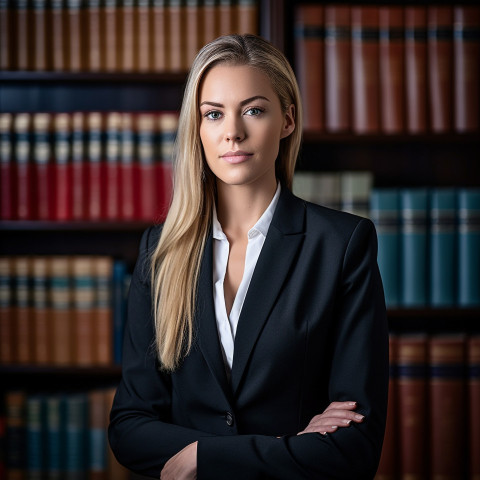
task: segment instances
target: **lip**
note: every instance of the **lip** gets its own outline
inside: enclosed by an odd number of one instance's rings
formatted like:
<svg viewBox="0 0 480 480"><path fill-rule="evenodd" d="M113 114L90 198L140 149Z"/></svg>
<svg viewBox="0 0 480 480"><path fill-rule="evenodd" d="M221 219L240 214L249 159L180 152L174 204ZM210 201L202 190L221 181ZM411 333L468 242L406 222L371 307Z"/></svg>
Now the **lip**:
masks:
<svg viewBox="0 0 480 480"><path fill-rule="evenodd" d="M253 153L246 152L244 151L239 150L235 151L231 151L227 152L220 157L230 164L236 164L241 163L247 160L252 157Z"/></svg>

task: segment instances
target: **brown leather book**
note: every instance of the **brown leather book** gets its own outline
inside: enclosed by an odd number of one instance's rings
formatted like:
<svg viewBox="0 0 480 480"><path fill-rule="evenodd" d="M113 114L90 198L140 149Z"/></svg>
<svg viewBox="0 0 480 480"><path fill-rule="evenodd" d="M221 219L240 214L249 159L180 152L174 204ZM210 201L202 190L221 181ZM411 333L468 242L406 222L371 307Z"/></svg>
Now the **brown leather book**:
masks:
<svg viewBox="0 0 480 480"><path fill-rule="evenodd" d="M12 259L3 255L0 259L0 364L10 364L14 362L14 342L15 344L14 335L15 326L14 321L14 310L13 301L14 297L13 286L13 277L14 279Z"/></svg>
<svg viewBox="0 0 480 480"><path fill-rule="evenodd" d="M480 452L480 337L478 334L470 337L468 341L468 367L469 371L468 382L468 419L469 443L469 467L470 479L475 480L480 479L480 456L474 452Z"/></svg>
<svg viewBox="0 0 480 480"><path fill-rule="evenodd" d="M427 387L428 341L424 334L398 336L396 357L397 371L397 408L399 451L399 457L398 461L400 480L425 478L427 470L426 458L428 457L427 430Z"/></svg>
<svg viewBox="0 0 480 480"><path fill-rule="evenodd" d="M61 71L66 70L67 60L67 32L69 31L67 28L67 15L65 9L65 3L61 0L51 0L51 7L50 15L51 19L51 34L50 34L52 42L51 59L51 68L55 71Z"/></svg>
<svg viewBox="0 0 480 480"><path fill-rule="evenodd" d="M233 33L234 29L233 6L233 0L219 0L218 8L219 22L219 35L227 35Z"/></svg>
<svg viewBox="0 0 480 480"><path fill-rule="evenodd" d="M350 7L346 6L328 5L325 8L325 126L328 131L334 132L347 131L351 126L351 113L350 109L351 97L351 41L350 18Z"/></svg>
<svg viewBox="0 0 480 480"><path fill-rule="evenodd" d="M451 6L429 6L427 18L428 47L429 109L431 130L436 133L443 133L451 130L452 126L453 69L453 40L452 36L453 18L453 10Z"/></svg>
<svg viewBox="0 0 480 480"><path fill-rule="evenodd" d="M124 72L133 72L136 68L136 57L135 38L136 34L135 30L136 18L136 10L134 7L134 0L121 0L119 9L120 31L119 40L120 38L120 49L121 55L120 70Z"/></svg>
<svg viewBox="0 0 480 480"><path fill-rule="evenodd" d="M467 436L466 425L466 403L464 371L466 358L465 353L465 337L461 335L447 335L443 336L435 336L430 339L429 359L430 363L429 405L428 410L430 414L430 474L433 479L438 478L453 480L460 480L465 478L466 452L466 440Z"/></svg>
<svg viewBox="0 0 480 480"><path fill-rule="evenodd" d="M169 61L168 70L174 72L180 72L186 70L186 46L184 41L186 33L185 30L185 9L182 4L182 0L169 0L167 10L169 26L169 43L168 41L170 56Z"/></svg>
<svg viewBox="0 0 480 480"><path fill-rule="evenodd" d="M137 45L138 71L146 72L151 70L151 43L152 28L151 15L152 11L149 0L138 0L137 11Z"/></svg>
<svg viewBox="0 0 480 480"><path fill-rule="evenodd" d="M112 258L104 256L100 256L93 259L93 268L95 291L95 314L94 318L95 324L95 354L96 364L107 366L113 364L113 329L111 299L111 286L113 271L113 265Z"/></svg>
<svg viewBox="0 0 480 480"><path fill-rule="evenodd" d="M169 27L166 14L166 5L165 7L166 0L153 0L152 13L152 21L153 25L152 30L152 49L153 51L152 66L153 71L158 72L162 72L167 70L167 60L169 33Z"/></svg>
<svg viewBox="0 0 480 480"><path fill-rule="evenodd" d="M84 46L83 42L83 38L85 34L83 22L83 15L81 5L81 0L67 0L68 10L68 29L67 27L68 35L68 45L67 49L68 53L67 58L67 70L77 72L84 69L84 64L82 59Z"/></svg>
<svg viewBox="0 0 480 480"><path fill-rule="evenodd" d="M120 56L119 45L120 39L118 30L119 24L117 2L116 0L106 0L103 9L103 27L102 27L104 34L104 69L109 72L114 72L119 70L120 60L119 62Z"/></svg>
<svg viewBox="0 0 480 480"><path fill-rule="evenodd" d="M237 9L236 18L237 23L236 30L239 34L251 33L252 34L258 34L258 8L256 0L239 0L236 9Z"/></svg>
<svg viewBox="0 0 480 480"><path fill-rule="evenodd" d="M425 7L406 6L405 9L405 60L406 124L406 129L409 133L416 134L426 133L427 129L427 20L427 11Z"/></svg>
<svg viewBox="0 0 480 480"><path fill-rule="evenodd" d="M34 48L33 55L33 68L37 71L44 71L50 69L50 61L51 45L47 45L47 31L48 33L48 40L51 40L51 26L47 16L47 4L46 0L33 0L33 22L34 40L33 44Z"/></svg>
<svg viewBox="0 0 480 480"><path fill-rule="evenodd" d="M0 2L0 70L14 70L15 68L14 58L15 48L13 44L13 39L14 31L13 27L15 18L15 9L11 2L4 0Z"/></svg>
<svg viewBox="0 0 480 480"><path fill-rule="evenodd" d="M404 11L403 7L397 6L388 6L379 8L379 26L380 84L381 128L384 133L391 134L397 134L403 132L404 128L404 105L405 101L404 88Z"/></svg>
<svg viewBox="0 0 480 480"><path fill-rule="evenodd" d="M101 56L102 52L101 41L101 29L100 0L88 0L87 2L85 15L86 17L86 38L87 42L82 46L85 48L87 60L86 70L88 71L95 72L100 70L103 62Z"/></svg>
<svg viewBox="0 0 480 480"><path fill-rule="evenodd" d="M370 134L379 132L380 116L379 101L379 8L374 6L352 7L351 15L352 35L352 79L353 83L352 114L352 128L355 133L364 134Z"/></svg>
<svg viewBox="0 0 480 480"><path fill-rule="evenodd" d="M186 68L189 69L197 53L202 46L201 43L202 39L200 31L200 19L199 15L200 9L200 0L187 0L185 13L186 23Z"/></svg>
<svg viewBox="0 0 480 480"><path fill-rule="evenodd" d="M456 131L461 132L477 131L480 126L479 116L480 106L480 41L479 37L480 25L480 6L454 6L454 126Z"/></svg>
<svg viewBox="0 0 480 480"><path fill-rule="evenodd" d="M324 124L323 119L324 99L324 10L322 5L299 5L295 11L295 68L301 94L303 98L304 118L304 129L308 131L323 131Z"/></svg>
<svg viewBox="0 0 480 480"><path fill-rule="evenodd" d="M33 45L34 39L33 34L33 12L29 4L28 0L17 0L16 5L15 14L16 18L15 24L16 64L17 70L32 70L34 67L33 51L34 51Z"/></svg>
<svg viewBox="0 0 480 480"><path fill-rule="evenodd" d="M206 44L212 41L219 36L220 29L219 22L219 10L216 3L216 0L204 0L201 9L202 20L203 28L203 44Z"/></svg>

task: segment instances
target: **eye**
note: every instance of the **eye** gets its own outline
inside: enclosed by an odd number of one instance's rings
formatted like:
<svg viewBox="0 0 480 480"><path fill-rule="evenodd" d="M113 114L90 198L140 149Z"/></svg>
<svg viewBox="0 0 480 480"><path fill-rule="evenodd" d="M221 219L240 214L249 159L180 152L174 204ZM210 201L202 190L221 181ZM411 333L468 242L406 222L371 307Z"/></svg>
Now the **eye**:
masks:
<svg viewBox="0 0 480 480"><path fill-rule="evenodd" d="M246 114L250 116L257 116L264 112L264 109L262 109L258 107L252 107L248 109L247 109L245 113Z"/></svg>
<svg viewBox="0 0 480 480"><path fill-rule="evenodd" d="M220 119L222 114L218 111L213 110L206 112L204 115L204 117L210 120L215 120L213 121Z"/></svg>

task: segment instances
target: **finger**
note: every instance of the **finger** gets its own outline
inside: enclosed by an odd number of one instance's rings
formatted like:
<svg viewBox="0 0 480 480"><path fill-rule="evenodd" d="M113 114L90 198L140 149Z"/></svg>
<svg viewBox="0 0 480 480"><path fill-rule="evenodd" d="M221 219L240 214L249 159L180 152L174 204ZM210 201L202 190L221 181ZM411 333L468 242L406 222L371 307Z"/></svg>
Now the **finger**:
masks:
<svg viewBox="0 0 480 480"><path fill-rule="evenodd" d="M357 407L357 403L352 401L347 401L343 402L331 402L325 410L325 412L332 410L338 409L343 410L353 410Z"/></svg>
<svg viewBox="0 0 480 480"><path fill-rule="evenodd" d="M344 419L353 421L358 423L364 420L364 415L353 411L345 410L340 410L334 409L324 413L320 417L327 419Z"/></svg>
<svg viewBox="0 0 480 480"><path fill-rule="evenodd" d="M324 435L328 433L332 433L338 429L338 426L334 425L330 425L314 427L310 425L307 428L301 432L297 433L299 435L307 433L320 433Z"/></svg>

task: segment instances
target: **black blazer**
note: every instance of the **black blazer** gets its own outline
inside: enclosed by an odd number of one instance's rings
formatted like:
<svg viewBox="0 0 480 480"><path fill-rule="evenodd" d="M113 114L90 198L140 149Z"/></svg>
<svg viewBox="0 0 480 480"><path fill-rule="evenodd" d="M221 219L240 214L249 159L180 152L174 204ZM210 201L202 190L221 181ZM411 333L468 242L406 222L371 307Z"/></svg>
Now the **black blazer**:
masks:
<svg viewBox="0 0 480 480"><path fill-rule="evenodd" d="M236 334L231 383L227 381L215 319L212 279L212 235L208 237L201 267L196 306L196 336L194 346L177 371L171 375L161 372L155 356L148 259L158 240L162 228L153 226L144 234L129 293L128 316L124 340L122 376L111 413L109 436L111 446L119 461L131 469L157 478L165 462L191 442L198 441L198 479L244 480L263 479L372 479L378 464L385 428L388 376L388 333L382 285L376 261L377 245L374 227L369 220L308 203L296 197L284 187L245 299ZM297 436L314 415L321 413L331 401L358 401L357 411L365 415L364 421L327 435L312 433Z"/></svg>

